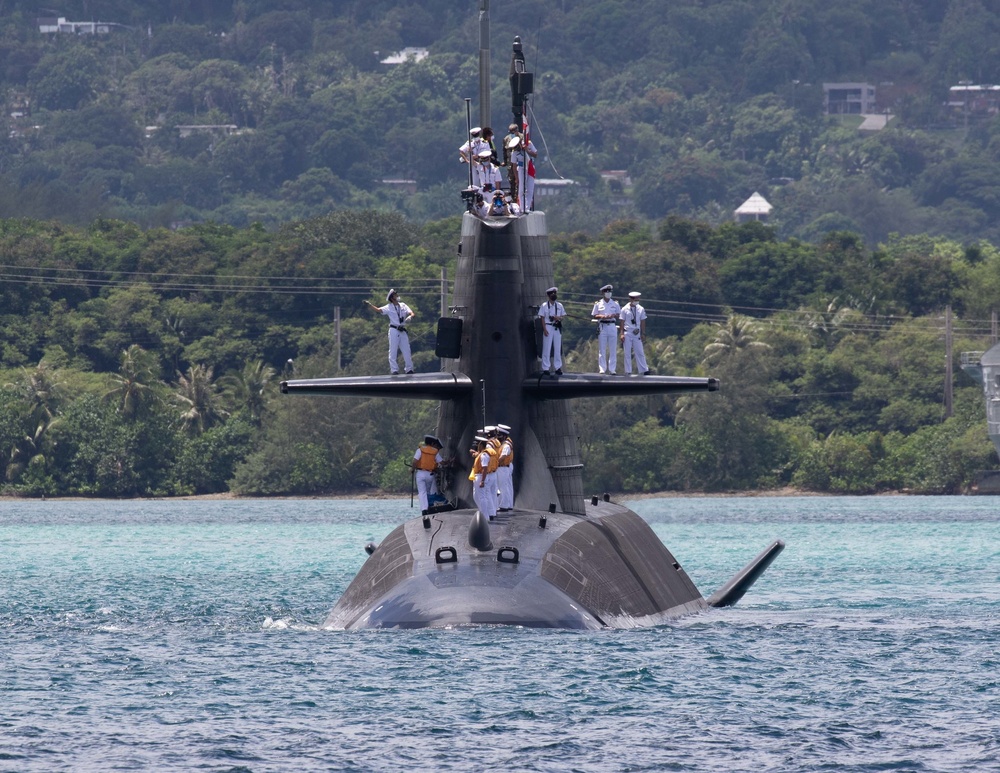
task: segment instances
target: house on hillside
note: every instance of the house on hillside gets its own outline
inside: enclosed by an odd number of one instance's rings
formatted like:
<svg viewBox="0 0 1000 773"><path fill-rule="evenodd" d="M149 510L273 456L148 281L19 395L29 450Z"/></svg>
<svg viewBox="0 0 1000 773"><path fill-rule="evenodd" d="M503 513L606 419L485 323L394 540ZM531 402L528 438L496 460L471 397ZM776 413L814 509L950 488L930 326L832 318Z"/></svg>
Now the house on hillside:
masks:
<svg viewBox="0 0 1000 773"><path fill-rule="evenodd" d="M865 83L823 83L825 113L829 115L854 114L866 114L878 112L876 101L876 90L873 85Z"/></svg>
<svg viewBox="0 0 1000 773"><path fill-rule="evenodd" d="M112 28L125 26L117 23L96 21L84 22L72 22L63 17L57 18L40 18L36 20L41 34L57 34L61 33L78 34L88 34L93 35L110 33Z"/></svg>
<svg viewBox="0 0 1000 773"><path fill-rule="evenodd" d="M993 116L1000 113L1000 85L978 85L964 82L960 84L950 87L947 106L952 113L961 116Z"/></svg>
<svg viewBox="0 0 1000 773"><path fill-rule="evenodd" d="M755 192L734 211L735 220L740 223L754 221L767 222L773 207L761 194Z"/></svg>

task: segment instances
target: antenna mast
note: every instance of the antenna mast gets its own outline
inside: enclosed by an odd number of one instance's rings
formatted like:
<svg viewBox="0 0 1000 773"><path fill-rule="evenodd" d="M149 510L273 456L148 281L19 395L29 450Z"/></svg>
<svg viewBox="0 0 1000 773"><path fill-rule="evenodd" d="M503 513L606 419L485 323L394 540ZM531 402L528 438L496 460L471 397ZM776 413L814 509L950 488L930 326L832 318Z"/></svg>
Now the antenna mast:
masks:
<svg viewBox="0 0 1000 773"><path fill-rule="evenodd" d="M479 27L480 25L479 78L480 118L479 126L484 127L491 126L490 115L491 111L490 98L490 33L489 0L480 0Z"/></svg>

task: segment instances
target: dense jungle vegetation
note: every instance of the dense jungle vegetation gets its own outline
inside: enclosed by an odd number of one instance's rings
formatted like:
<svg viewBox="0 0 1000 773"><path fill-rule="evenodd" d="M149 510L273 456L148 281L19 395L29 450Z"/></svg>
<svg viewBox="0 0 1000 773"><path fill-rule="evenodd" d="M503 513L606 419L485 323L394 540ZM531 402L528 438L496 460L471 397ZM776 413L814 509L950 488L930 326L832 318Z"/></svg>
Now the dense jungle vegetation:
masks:
<svg viewBox="0 0 1000 773"><path fill-rule="evenodd" d="M563 176L581 183L577 192L547 206L553 230L594 232L611 220L634 217L652 222L673 213L719 226L756 189L773 203L779 236L814 241L830 230L852 230L873 245L894 233L1000 240L1000 148L996 116L947 108L949 87L961 82L1000 83L1000 3L995 0L685 0L492 0L493 123L504 127L510 119L507 68L514 34L523 36L528 68L536 74L534 109L541 178ZM455 154L465 129L464 97L478 97L478 3L474 0L258 0L218 1L67 0L57 11L70 20L123 24L105 35L40 34L36 3L0 2L0 89L6 100L0 131L0 213L86 225L100 215L151 226L206 220L244 226L257 221L268 227L344 208L395 208L419 223L452 215L462 170ZM894 115L885 131L859 133L857 116L833 118L822 114L822 82L869 82L877 88L878 108ZM390 68L379 61L406 46L427 47L428 58ZM237 126L237 132L183 134L177 127L202 124ZM380 181L391 178L416 180L417 194L394 191ZM632 186L601 180L602 170L627 170Z"/></svg>
<svg viewBox="0 0 1000 773"><path fill-rule="evenodd" d="M171 231L100 218L84 230L47 221L0 220L0 248L6 260L0 290L0 437L8 491L32 494L155 495L235 491L249 495L370 489L405 490L410 480L403 462L436 421L436 404L407 401L283 397L275 393L281 375L308 377L385 372L385 324L362 310L362 298L377 299L392 284L419 313L411 334L418 370L437 370L433 344L443 266L453 278L459 216L419 226L394 213L344 211L270 230L209 224ZM944 417L944 309L948 304L957 312L955 352L986 348L1000 277L1000 251L985 242L965 246L938 236L897 237L870 251L854 233L833 233L817 244L779 239L760 223L709 225L670 216L651 229L636 221L617 221L595 236L578 232L551 237L562 297L573 317L563 328L567 370L596 371L596 340L588 316L600 284L642 288L649 313L647 353L655 373L718 376L725 386L720 393L680 398L581 400L574 405L590 487L597 491L724 490L797 486L808 490L859 493L904 489L920 492L960 492L975 472L997 464L986 430L980 387L957 374L954 416ZM332 318L339 307L342 321L339 350Z"/></svg>
<svg viewBox="0 0 1000 773"><path fill-rule="evenodd" d="M66 2L57 13L71 20L115 22L109 35L42 35L35 4L0 1L0 81L5 101L0 134L0 460L3 491L23 494L129 496L235 491L249 495L408 488L404 459L435 420L434 404L280 398L275 390L280 377L384 372L384 328L360 306L395 285L419 314L413 338L419 370L434 370L433 337L442 267L453 277L462 169L455 154L465 129L464 99L477 91L478 3L296 0ZM539 177L571 177L580 185L546 202L559 287L573 314L586 317L601 283L642 290L651 317L648 353L657 374L718 375L726 386L719 394L677 399L581 401L575 406L589 487L596 491L729 490L793 486L828 492L957 492L997 460L986 434L980 388L956 374L953 417L944 412L944 308L956 312L954 352L986 349L1000 282L1000 117L947 108L950 85L1000 82L1000 1L988 0L703 1L493 0L493 123L506 125L508 43L519 33L536 80L533 121L542 154ZM821 83L872 82L892 118L881 132L858 132L858 118L823 116ZM591 325L577 319L563 338L569 370L597 369ZM732 224L732 210L756 190L775 204L771 225ZM428 47L429 57L388 68L379 59L406 46ZM189 125L234 125L237 131L180 134ZM416 194L391 189L387 178L416 180ZM603 170L626 170L631 184L600 177ZM332 323L335 307L342 316L339 348Z"/></svg>

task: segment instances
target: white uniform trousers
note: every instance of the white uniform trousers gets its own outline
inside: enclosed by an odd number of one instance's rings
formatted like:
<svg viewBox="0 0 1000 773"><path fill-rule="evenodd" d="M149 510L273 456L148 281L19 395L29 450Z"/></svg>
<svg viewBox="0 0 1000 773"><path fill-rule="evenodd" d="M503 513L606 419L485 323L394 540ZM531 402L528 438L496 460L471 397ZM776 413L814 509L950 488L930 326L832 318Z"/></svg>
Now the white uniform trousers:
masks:
<svg viewBox="0 0 1000 773"><path fill-rule="evenodd" d="M429 499L430 495L438 493L434 473L426 470L416 470L416 487L422 513L429 508Z"/></svg>
<svg viewBox="0 0 1000 773"><path fill-rule="evenodd" d="M561 331L549 324L545 324L545 328L549 333L548 337L543 335L542 342L541 362L543 371L550 371L550 364L554 364L555 369L561 369L562 365L561 352Z"/></svg>
<svg viewBox="0 0 1000 773"><path fill-rule="evenodd" d="M413 370L413 365L411 357L411 352L407 332L401 332L396 328L390 326L388 333L389 343L389 351L388 356L390 371L392 373L398 373L398 364L397 362L398 354L401 350L404 359L405 369L407 372Z"/></svg>
<svg viewBox="0 0 1000 773"><path fill-rule="evenodd" d="M618 327L615 322L606 323L598 321L599 355L599 370L600 374L609 373L613 374L616 372L617 360Z"/></svg>
<svg viewBox="0 0 1000 773"><path fill-rule="evenodd" d="M639 374L644 374L648 369L647 363L644 354L643 344L640 335L627 330L625 334L624 345L624 367L626 375L631 373L632 355L634 354L636 366Z"/></svg>
<svg viewBox="0 0 1000 773"><path fill-rule="evenodd" d="M535 183L535 177L527 174L523 166L517 166L518 178L518 186L519 194L523 194L524 206L524 211L527 212L531 210L533 205L533 198Z"/></svg>
<svg viewBox="0 0 1000 773"><path fill-rule="evenodd" d="M473 496L478 509L485 517L492 518L496 515L497 509L497 494L496 473L486 473L484 486L480 486L481 478L483 474L477 474L473 482Z"/></svg>
<svg viewBox="0 0 1000 773"><path fill-rule="evenodd" d="M503 509L512 509L514 498L513 485L513 465L503 466L498 467L497 473L499 492L499 507Z"/></svg>

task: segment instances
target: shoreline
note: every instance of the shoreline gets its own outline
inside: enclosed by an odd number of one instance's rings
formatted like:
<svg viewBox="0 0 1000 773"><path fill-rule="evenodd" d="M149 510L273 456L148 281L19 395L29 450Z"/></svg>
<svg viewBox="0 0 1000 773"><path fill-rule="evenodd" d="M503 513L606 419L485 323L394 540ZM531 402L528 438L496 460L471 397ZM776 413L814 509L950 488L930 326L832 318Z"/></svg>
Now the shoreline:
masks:
<svg viewBox="0 0 1000 773"><path fill-rule="evenodd" d="M365 491L359 492L300 495L251 496L240 496L230 492L197 495L138 497L96 497L78 496L50 497L22 496L14 494L0 494L0 502L43 502L106 501L171 501L310 500L390 500L407 498L407 494ZM724 492L669 491L655 492L621 493L612 495L612 501L625 502L652 499L739 498L806 497L810 498L844 496L870 497L918 496L904 491L893 491L874 494L838 494L800 490L790 487L784 487L779 489ZM956 494L950 496L967 496L967 494Z"/></svg>

